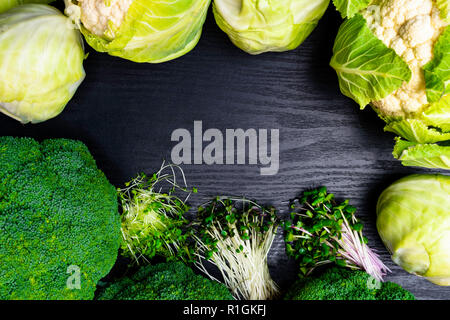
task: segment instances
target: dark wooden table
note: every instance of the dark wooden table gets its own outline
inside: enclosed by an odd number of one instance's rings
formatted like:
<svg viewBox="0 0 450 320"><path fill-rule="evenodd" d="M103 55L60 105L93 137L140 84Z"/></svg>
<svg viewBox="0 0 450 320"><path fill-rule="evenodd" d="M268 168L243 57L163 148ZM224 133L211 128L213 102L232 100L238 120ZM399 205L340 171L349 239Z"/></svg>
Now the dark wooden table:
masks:
<svg viewBox="0 0 450 320"><path fill-rule="evenodd" d="M111 182L118 187L141 171L151 173L158 169L163 159L170 160L170 152L175 143L171 141L171 133L177 128L185 128L192 131L194 120L202 120L204 128L280 129L280 171L275 176L261 176L257 165L185 165L184 169L190 185L197 187L199 191L190 201L194 206L218 194L243 195L277 207L283 216L288 212L286 201L308 188L325 184L340 199L348 198L358 209L358 216L365 222L365 232L372 246L380 251L383 261L394 271L387 279L397 282L413 292L420 299L450 299L450 288L440 287L405 272L393 264L378 236L375 226L375 208L377 199L382 190L397 179L410 173L425 172L430 170L404 167L391 156L394 135L383 132L383 123L370 108L360 111L356 103L341 95L334 70L328 66L336 32L342 20L331 6L319 26L305 43L295 51L251 56L234 47L216 25L210 11L200 43L192 52L177 60L157 65L134 63L86 49L91 53L85 63L87 77L64 112L55 119L36 125L24 125L0 114L0 135L28 136L40 139L61 137L79 139L86 143ZM284 288L296 279L294 263L285 256L282 236L279 234L270 254L270 268L274 279Z"/></svg>

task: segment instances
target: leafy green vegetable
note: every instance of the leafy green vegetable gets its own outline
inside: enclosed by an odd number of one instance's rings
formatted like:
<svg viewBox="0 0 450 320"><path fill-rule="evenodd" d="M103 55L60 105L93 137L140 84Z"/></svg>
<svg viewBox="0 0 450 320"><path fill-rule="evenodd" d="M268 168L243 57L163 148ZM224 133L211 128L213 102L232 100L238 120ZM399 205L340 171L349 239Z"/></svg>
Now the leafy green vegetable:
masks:
<svg viewBox="0 0 450 320"><path fill-rule="evenodd" d="M396 137L396 142L393 153L394 157L402 161L402 164L406 166L419 166L429 168L435 168L450 169L450 95L446 95L439 101L430 105L427 109L415 118L403 118L391 119L385 127L385 131L389 131L397 134L401 137Z"/></svg>
<svg viewBox="0 0 450 320"><path fill-rule="evenodd" d="M316 275L315 274L310 277L297 280L284 297L285 300L415 300L414 296L409 292L397 284L390 282L378 282L363 271L354 271L337 267L329 268L323 273Z"/></svg>
<svg viewBox="0 0 450 320"><path fill-rule="evenodd" d="M386 1L335 1L335 4L344 16L359 10L354 17L345 21L339 31L336 40L331 65L336 69L342 93L353 99L363 108L369 103L382 119L387 123L385 130L398 134L403 140L398 140L393 153L405 165L432 167L448 169L448 159L450 136L450 27L443 28L449 20L449 0L434 0L432 10L426 9L430 6L419 5L423 0L413 7L407 6L400 0ZM431 13L440 8L442 21L428 23L434 19L440 20ZM417 30L423 28L432 32L424 32L425 38L418 39ZM427 50L418 50L419 44L433 49L433 56ZM403 16L402 25L396 25L396 16ZM415 53L413 57L407 55L412 49ZM433 34L440 34L437 42Z"/></svg>
<svg viewBox="0 0 450 320"><path fill-rule="evenodd" d="M435 144L420 144L413 142L407 141L397 137L393 153L394 157L401 161L404 166L416 166L428 168L441 168L450 170L450 146L448 143L443 145Z"/></svg>
<svg viewBox="0 0 450 320"><path fill-rule="evenodd" d="M333 55L330 64L337 72L341 90L343 94L353 99L363 108L372 101L379 100L385 97L400 87L404 81L409 82L411 78L411 71L406 63L391 49L385 46L382 41L377 38L368 27L364 18L359 13L351 19L345 21L339 29L333 50Z"/></svg>
<svg viewBox="0 0 450 320"><path fill-rule="evenodd" d="M84 54L82 40L78 31L70 27L70 21L56 9L47 5L29 4L16 7L0 15L0 111L11 117L24 123L31 122L35 123L45 121L58 115L73 96L85 76L83 66Z"/></svg>
<svg viewBox="0 0 450 320"><path fill-rule="evenodd" d="M189 222L183 215L190 209L186 202L175 195L176 191L188 193L187 186L181 186L177 184L175 170L179 170L183 181L185 182L184 174L180 167L172 165L163 164L158 172L149 177L142 174L128 183L124 189L118 189L122 210L121 222L122 240L122 255L133 258L138 264L142 261L147 262L155 256L163 257L169 261L181 259L187 262L192 259L187 243L189 235L187 228ZM164 187L169 189L168 193L161 192Z"/></svg>
<svg viewBox="0 0 450 320"><path fill-rule="evenodd" d="M250 54L259 54L264 52L273 51L277 52L291 50L297 48L310 34L315 28L329 5L330 0L267 0L263 2L256 0L214 0L213 5L213 10L216 22L220 28L225 32L236 46Z"/></svg>
<svg viewBox="0 0 450 320"><path fill-rule="evenodd" d="M426 82L428 103L439 101L442 97L450 92L450 85L449 87L450 79L450 27L447 27L438 40L434 47L433 59L424 67L424 71Z"/></svg>
<svg viewBox="0 0 450 320"><path fill-rule="evenodd" d="M367 240L362 234L363 225L355 216L356 208L348 204L347 200L338 205L334 200L334 195L327 193L325 186L320 188L304 192L302 196L295 199L291 202L291 210L290 219L284 222L286 250L288 255L299 262L299 277L308 276L316 267L330 263L334 263L339 266L362 269L380 281L389 269L380 261L378 257L367 245Z"/></svg>
<svg viewBox="0 0 450 320"><path fill-rule="evenodd" d="M344 18L351 18L361 10L365 8L370 4L372 0L333 0L333 3L338 11L339 11L343 19Z"/></svg>
<svg viewBox="0 0 450 320"><path fill-rule="evenodd" d="M420 116L420 119L429 126L435 127L440 129L441 131L448 132L450 131L450 95L446 95L439 101L430 105Z"/></svg>
<svg viewBox="0 0 450 320"><path fill-rule="evenodd" d="M397 181L390 186L380 195L377 205L377 228L381 238L392 255L393 261L409 272L426 278L431 282L441 285L450 285L450 176L438 175L422 175L410 175ZM431 149L437 145L431 145Z"/></svg>
<svg viewBox="0 0 450 320"><path fill-rule="evenodd" d="M199 41L209 5L211 0L133 0L126 12L123 20L120 25L114 25L115 18L104 14L108 11L84 12L82 3L96 1L94 0L85 0L81 3L74 0L66 0L66 13L81 26L81 31L89 45L99 52L106 52L111 55L116 56L136 62L160 63L177 58L191 51ZM86 25L90 19L107 20L106 30L101 34L97 33L98 23L91 26ZM119 4L126 1L120 0Z"/></svg>
<svg viewBox="0 0 450 320"><path fill-rule="evenodd" d="M198 259L195 264L198 268L212 279L216 280L209 273L203 263L204 259L209 260L219 269L225 284L230 290L236 299L259 300L272 299L278 295L278 285L271 279L267 263L267 257L274 239L279 222L274 209L263 207L250 200L224 197L217 197L216 199L199 208L195 231L192 233L196 248L195 249Z"/></svg>
<svg viewBox="0 0 450 320"><path fill-rule="evenodd" d="M2 0L0 3L0 13L2 13L16 6L25 4L34 3L38 4L39 3L44 4L48 4L54 1L55 0Z"/></svg>
<svg viewBox="0 0 450 320"><path fill-rule="evenodd" d="M432 127L427 126L423 121L416 119L402 119L404 120L394 121L388 124L385 128L386 131L394 132L403 137L411 142L420 143L432 143L450 140L450 132L443 132L439 130Z"/></svg>
<svg viewBox="0 0 450 320"><path fill-rule="evenodd" d="M61 139L46 140L41 143L29 138L0 137L0 299L92 299L98 281L108 273L116 261L120 242L120 225L116 190L97 167L95 161L84 144L78 141Z"/></svg>
<svg viewBox="0 0 450 320"><path fill-rule="evenodd" d="M441 19L442 19L447 22L450 22L450 1L448 0L435 0L436 3L438 8L439 8L441 15Z"/></svg>
<svg viewBox="0 0 450 320"><path fill-rule="evenodd" d="M98 300L232 300L232 297L226 286L198 275L195 275L191 269L179 261L178 263L163 263L155 265L151 265L140 268L137 273L129 277L125 277L110 284L105 288L101 290L98 296Z"/></svg>

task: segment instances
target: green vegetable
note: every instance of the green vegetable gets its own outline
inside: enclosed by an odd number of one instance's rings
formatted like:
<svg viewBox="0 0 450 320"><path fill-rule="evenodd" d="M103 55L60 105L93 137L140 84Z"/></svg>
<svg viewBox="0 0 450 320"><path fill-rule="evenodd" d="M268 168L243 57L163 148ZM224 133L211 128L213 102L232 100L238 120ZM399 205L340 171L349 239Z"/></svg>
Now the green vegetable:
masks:
<svg viewBox="0 0 450 320"><path fill-rule="evenodd" d="M36 3L48 4L54 1L55 0L2 0L0 3L0 13L2 13L16 6L31 3Z"/></svg>
<svg viewBox="0 0 450 320"><path fill-rule="evenodd" d="M333 3L337 9L341 14L342 18L352 18L357 13L361 10L367 7L372 1L373 0L333 0Z"/></svg>
<svg viewBox="0 0 450 320"><path fill-rule="evenodd" d="M151 265L140 268L137 273L129 277L123 278L111 284L99 292L98 300L232 300L232 296L226 287L218 282L212 281L194 273L189 267L180 262L178 263L163 263L155 265Z"/></svg>
<svg viewBox="0 0 450 320"><path fill-rule="evenodd" d="M188 237L187 226L189 222L183 215L190 209L185 202L175 195L176 191L188 192L187 186L182 187L177 184L175 170L180 169L182 179L185 183L184 173L181 168L177 166L163 164L158 172L149 177L143 174L126 184L126 188L118 190L122 208L121 224L122 238L122 255L133 258L138 263L143 261L148 263L150 259L156 256L165 257L168 261L180 259L186 261L191 260L187 242ZM164 184L170 186L169 192L164 194L161 190Z"/></svg>
<svg viewBox="0 0 450 320"><path fill-rule="evenodd" d="M353 99L363 108L371 101L379 100L385 97L401 86L404 81L408 82L411 78L411 72L407 64L396 54L394 50L388 48L373 34L367 25L365 19L358 13L354 18L345 21L340 28L335 43L333 50L333 55L330 65L337 71L340 86L343 94Z"/></svg>
<svg viewBox="0 0 450 320"><path fill-rule="evenodd" d="M236 299L255 300L262 300L275 298L278 294L278 285L271 279L267 263L267 257L274 239L279 222L274 209L263 207L250 200L218 197L216 199L199 208L196 227L192 233L196 244L195 253L198 258L195 264L198 268L212 279L216 280L208 271L202 260L208 260L218 268L225 284L230 290Z"/></svg>
<svg viewBox="0 0 450 320"><path fill-rule="evenodd" d="M444 21L449 22L450 22L450 1L448 0L435 0L438 7L440 9L441 17Z"/></svg>
<svg viewBox="0 0 450 320"><path fill-rule="evenodd" d="M409 272L426 278L431 282L441 285L450 285L450 176L437 175L412 175L399 180L386 189L379 198L377 206L377 228L381 238L388 249L392 254L393 261Z"/></svg>
<svg viewBox="0 0 450 320"><path fill-rule="evenodd" d="M447 28L440 37L434 47L433 59L424 68L427 91L427 98L430 103L439 101L442 97L450 92L450 87L448 84L450 81L450 29Z"/></svg>
<svg viewBox="0 0 450 320"><path fill-rule="evenodd" d="M385 129L400 136L394 150L394 156L408 166L422 166L432 168L450 169L450 162L448 156L450 149L450 51L449 0L415 0L407 6L404 0L333 0L342 17L348 17L339 30L333 49L334 53L330 63L337 73L342 93L356 101L363 109L369 104L387 124Z"/></svg>
<svg viewBox="0 0 450 320"><path fill-rule="evenodd" d="M291 202L291 210L290 219L284 222L286 251L289 256L294 258L299 264L299 277L309 276L316 267L330 263L355 269L363 269L380 282L389 269L384 265L378 257L367 245L367 240L362 234L363 225L355 216L356 208L348 204L347 200L338 205L334 199L334 195L327 193L325 186L320 188L304 192L302 196L295 199Z"/></svg>
<svg viewBox="0 0 450 320"><path fill-rule="evenodd" d="M199 41L210 0L113 0L101 2L94 0L79 1L75 0L66 0L66 14L77 23L88 44L96 50L136 62L160 63L177 58L192 50Z"/></svg>
<svg viewBox="0 0 450 320"><path fill-rule="evenodd" d="M46 140L41 143L29 138L0 137L0 299L92 299L98 281L107 274L115 263L120 243L120 225L116 190L97 167L95 161L84 144L78 141L61 139Z"/></svg>
<svg viewBox="0 0 450 320"><path fill-rule="evenodd" d="M0 111L11 117L24 123L30 122L35 123L44 121L54 117L61 113L85 77L83 66L84 55L82 42L79 32L70 27L70 21L56 9L47 5L29 4L16 7L0 15Z"/></svg>
<svg viewBox="0 0 450 320"><path fill-rule="evenodd" d="M310 277L297 280L285 295L284 300L415 300L414 296L409 292L397 284L390 282L378 282L363 271L354 271L337 267L329 268L324 272L318 275L314 275Z"/></svg>
<svg viewBox="0 0 450 320"><path fill-rule="evenodd" d="M213 5L213 10L216 21L218 25L229 37L234 44L241 49L251 54L258 54L270 51L285 51L294 49L300 45L310 34L313 31L329 5L329 0L268 0L264 1L252 0L214 0Z"/></svg>

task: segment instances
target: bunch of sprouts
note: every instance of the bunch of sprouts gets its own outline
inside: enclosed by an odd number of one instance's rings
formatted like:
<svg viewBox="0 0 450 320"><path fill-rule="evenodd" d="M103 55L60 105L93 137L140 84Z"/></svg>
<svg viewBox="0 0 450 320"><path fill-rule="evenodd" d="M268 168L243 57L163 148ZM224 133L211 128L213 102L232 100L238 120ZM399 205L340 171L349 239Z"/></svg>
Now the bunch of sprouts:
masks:
<svg viewBox="0 0 450 320"><path fill-rule="evenodd" d="M190 195L183 170L179 166L163 163L159 171L150 176L141 174L131 181L125 184L125 188L118 190L119 198L122 210L121 221L122 245L122 255L133 259L138 264L142 262L149 263L151 258L158 256L162 257L169 261L181 259L186 262L190 260L190 254L187 243L188 235L187 229L189 223L184 215L189 209L186 203ZM186 195L181 200L176 194L180 192ZM182 180L180 185L177 180L177 175Z"/></svg>
<svg viewBox="0 0 450 320"><path fill-rule="evenodd" d="M197 258L194 263L198 268L212 279L218 281L206 268L204 262L209 260L219 270L225 284L236 299L255 300L273 299L278 295L279 289L270 276L267 260L268 254L272 245L279 222L273 208L265 208L250 200L225 197L217 197L216 199L200 207L198 212L197 229L193 236L196 247L195 254Z"/></svg>
<svg viewBox="0 0 450 320"><path fill-rule="evenodd" d="M363 224L355 217L356 208L348 204L347 200L338 205L334 199L334 195L327 193L325 186L314 190L304 192L302 197L294 199L291 205L291 219L285 222L285 238L287 254L297 260L300 266L299 276L308 276L315 268L325 264L332 263L353 269L362 269L378 281L382 281L384 276L390 271L383 263L375 252L368 247L367 240L362 233Z"/></svg>

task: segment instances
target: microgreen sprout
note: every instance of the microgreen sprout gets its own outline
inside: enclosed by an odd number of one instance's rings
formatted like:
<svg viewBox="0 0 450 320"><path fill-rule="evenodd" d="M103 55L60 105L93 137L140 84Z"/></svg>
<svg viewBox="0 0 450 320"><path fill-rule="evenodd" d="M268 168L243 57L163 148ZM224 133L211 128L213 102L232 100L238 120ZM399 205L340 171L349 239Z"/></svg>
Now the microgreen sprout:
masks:
<svg viewBox="0 0 450 320"><path fill-rule="evenodd" d="M122 209L121 221L122 243L122 255L133 258L137 263L144 262L148 263L153 256L160 256L170 260L180 259L186 262L190 260L190 254L187 244L188 235L187 228L189 222L183 215L190 209L186 203L191 193L188 188L183 170L179 166L163 163L159 171L150 176L141 174L131 181L125 184L125 188L118 191ZM177 191L186 194L183 200L176 195ZM181 185L177 181L177 173L181 178ZM162 189L168 189L168 192L163 192ZM194 188L191 192L197 192Z"/></svg>
<svg viewBox="0 0 450 320"><path fill-rule="evenodd" d="M230 290L236 299L262 300L275 298L279 291L278 286L271 278L267 262L267 257L273 242L279 222L274 208L267 208L247 199L223 197L217 197L216 199L200 207L196 224L197 231L193 233L196 247L195 253L197 257L195 264L198 268L212 279L220 281L210 274L204 264L205 259L209 261L217 267L221 274L224 283Z"/></svg>
<svg viewBox="0 0 450 320"><path fill-rule="evenodd" d="M348 204L348 199L338 205L334 199L334 195L328 192L324 186L311 191L304 192L302 196L295 199L291 202L291 209L290 220L284 222L286 250L288 255L296 259L300 265L300 276L308 276L316 267L330 263L334 263L339 266L365 270L370 275L379 281L383 281L383 276L390 271L379 258L377 254L368 247L367 240L362 233L363 225L355 216L356 208Z"/></svg>

